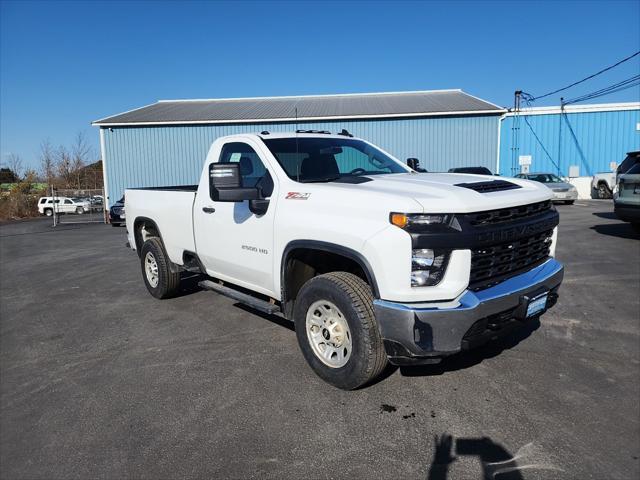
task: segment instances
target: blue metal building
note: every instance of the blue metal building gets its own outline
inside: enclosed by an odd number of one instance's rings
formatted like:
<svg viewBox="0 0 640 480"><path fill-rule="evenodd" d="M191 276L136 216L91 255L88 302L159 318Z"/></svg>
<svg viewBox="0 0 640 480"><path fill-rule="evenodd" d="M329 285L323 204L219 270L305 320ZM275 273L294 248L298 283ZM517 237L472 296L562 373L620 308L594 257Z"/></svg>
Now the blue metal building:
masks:
<svg viewBox="0 0 640 480"><path fill-rule="evenodd" d="M501 118L498 173L508 177L520 172L519 156L531 156L530 172L551 172L569 177L569 167L574 166L579 167L579 177L589 177L596 173L611 171L611 162L621 163L628 151L640 150L640 102L572 106L531 108L524 109L517 115L511 111Z"/></svg>
<svg viewBox="0 0 640 480"><path fill-rule="evenodd" d="M218 137L235 133L269 131L292 131L298 129L315 129L339 132L344 128L353 134L380 146L401 160L414 156L419 159L422 167L430 171L445 171L454 166L482 165L495 170L498 157L498 140L500 119L505 109L458 90L266 98L171 101L164 101L93 122L100 128L101 151L104 168L106 194L110 205L122 196L125 188L132 187L192 184L198 181L204 159L212 142Z"/></svg>

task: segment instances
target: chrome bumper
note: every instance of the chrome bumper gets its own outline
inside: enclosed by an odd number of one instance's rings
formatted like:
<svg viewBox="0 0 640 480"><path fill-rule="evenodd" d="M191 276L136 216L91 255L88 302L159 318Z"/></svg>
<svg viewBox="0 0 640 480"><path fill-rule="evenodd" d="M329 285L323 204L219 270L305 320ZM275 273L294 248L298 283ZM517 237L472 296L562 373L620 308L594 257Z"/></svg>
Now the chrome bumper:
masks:
<svg viewBox="0 0 640 480"><path fill-rule="evenodd" d="M501 330L505 333L514 327L526 323L516 317L524 318L519 312L525 307L528 299L543 291L549 291L549 297L545 311L552 306L557 298L557 291L562 281L564 269L561 263L552 258L541 265L521 274L508 279L492 287L476 292L466 291L454 301L448 302L413 304L405 304L381 300L374 300L375 313L390 361L396 364L420 363L421 360L449 355L474 346L479 338L489 340L498 336ZM487 327L487 335L483 336L483 326Z"/></svg>

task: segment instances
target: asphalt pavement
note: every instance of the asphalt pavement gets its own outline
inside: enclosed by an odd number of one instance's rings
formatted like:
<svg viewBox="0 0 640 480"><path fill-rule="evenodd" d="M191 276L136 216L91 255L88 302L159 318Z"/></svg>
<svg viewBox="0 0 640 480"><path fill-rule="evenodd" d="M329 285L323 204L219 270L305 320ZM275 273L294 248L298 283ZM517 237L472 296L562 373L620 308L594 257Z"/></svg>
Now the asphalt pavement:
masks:
<svg viewBox="0 0 640 480"><path fill-rule="evenodd" d="M639 479L640 473L640 237L612 215L612 201L580 201L572 206L559 206L561 221L557 257L567 266L558 304L535 325L498 343L433 366L389 371L380 382L355 392L339 391L320 380L304 362L289 322L259 314L211 292L197 290L195 279L187 279L183 296L162 302L150 297L143 284L137 256L125 247L125 229L102 225L65 225L52 229L46 219L0 225L0 477L4 479L240 478L515 479Z"/></svg>

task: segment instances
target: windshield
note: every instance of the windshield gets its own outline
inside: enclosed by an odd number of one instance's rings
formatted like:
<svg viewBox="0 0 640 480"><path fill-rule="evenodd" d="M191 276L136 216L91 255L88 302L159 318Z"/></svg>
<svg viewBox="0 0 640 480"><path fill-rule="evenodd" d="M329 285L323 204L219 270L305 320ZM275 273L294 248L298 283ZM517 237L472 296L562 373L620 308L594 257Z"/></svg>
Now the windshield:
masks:
<svg viewBox="0 0 640 480"><path fill-rule="evenodd" d="M262 139L290 179L305 183L312 182L325 182L363 175L372 175L409 172L406 168L376 148L360 140L351 139L323 138L300 138L291 137L287 138Z"/></svg>
<svg viewBox="0 0 640 480"><path fill-rule="evenodd" d="M543 183L563 183L564 181L560 178L557 176L553 174L534 174L528 176L528 179L531 180Z"/></svg>

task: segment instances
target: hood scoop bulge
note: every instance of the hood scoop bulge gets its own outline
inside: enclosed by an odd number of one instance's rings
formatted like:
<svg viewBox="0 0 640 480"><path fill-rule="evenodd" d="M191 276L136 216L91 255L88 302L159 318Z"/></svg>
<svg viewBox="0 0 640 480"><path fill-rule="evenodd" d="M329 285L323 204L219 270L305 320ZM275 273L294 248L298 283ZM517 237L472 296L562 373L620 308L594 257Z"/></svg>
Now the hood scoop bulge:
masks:
<svg viewBox="0 0 640 480"><path fill-rule="evenodd" d="M470 189L476 191L480 193L488 193L507 190L518 189L522 187L518 185L504 180L493 180L489 181L468 183L464 183L454 184L454 186Z"/></svg>

